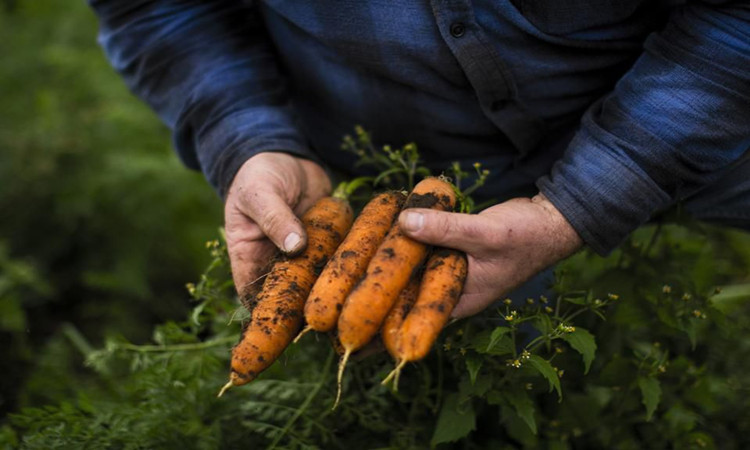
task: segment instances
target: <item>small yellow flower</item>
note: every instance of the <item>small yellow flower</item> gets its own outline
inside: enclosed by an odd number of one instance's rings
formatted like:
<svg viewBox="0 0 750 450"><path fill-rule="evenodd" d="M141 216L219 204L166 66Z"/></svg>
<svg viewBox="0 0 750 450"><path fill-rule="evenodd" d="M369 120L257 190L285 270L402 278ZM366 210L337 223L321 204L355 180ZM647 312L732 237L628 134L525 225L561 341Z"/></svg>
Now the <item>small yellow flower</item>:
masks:
<svg viewBox="0 0 750 450"><path fill-rule="evenodd" d="M461 348L459 351L462 356L465 356L466 352L466 349L465 348Z"/></svg>
<svg viewBox="0 0 750 450"><path fill-rule="evenodd" d="M533 305L534 303L534 299L532 298L528 298L527 297L526 302L529 305Z"/></svg>
<svg viewBox="0 0 750 450"><path fill-rule="evenodd" d="M688 301L692 298L691 294L687 293L684 293L681 300Z"/></svg>
<svg viewBox="0 0 750 450"><path fill-rule="evenodd" d="M594 303L595 306L599 306L603 303L602 302L599 298L595 299L593 303Z"/></svg>
<svg viewBox="0 0 750 450"><path fill-rule="evenodd" d="M551 307L547 306L544 308L545 312L550 313L552 313L554 311Z"/></svg>
<svg viewBox="0 0 750 450"><path fill-rule="evenodd" d="M504 316L504 319L509 322L511 322L517 318L517 311L513 310L509 313L510 314Z"/></svg>
<svg viewBox="0 0 750 450"><path fill-rule="evenodd" d="M194 284L192 283L187 283L185 286L188 291L190 295L194 295L196 290L196 288Z"/></svg>
<svg viewBox="0 0 750 450"><path fill-rule="evenodd" d="M452 350L451 349L451 343L446 343L443 345L443 349L446 351Z"/></svg>
<svg viewBox="0 0 750 450"><path fill-rule="evenodd" d="M521 359L523 360L527 360L529 359L531 355L529 351L525 349L524 349L521 355Z"/></svg>
<svg viewBox="0 0 750 450"><path fill-rule="evenodd" d="M619 295L618 294L608 293L607 295L609 299L614 301L619 299Z"/></svg>
<svg viewBox="0 0 750 450"><path fill-rule="evenodd" d="M665 284L662 288L662 292L666 294L672 293L671 292L671 286Z"/></svg>
<svg viewBox="0 0 750 450"><path fill-rule="evenodd" d="M529 382L525 384L525 389L528 390L532 390L533 388L533 384Z"/></svg>
<svg viewBox="0 0 750 450"><path fill-rule="evenodd" d="M694 317L699 318L703 315L702 311L695 309L692 313Z"/></svg>
<svg viewBox="0 0 750 450"><path fill-rule="evenodd" d="M507 298L503 300L503 303L507 305L511 305L512 304L512 300L509 298Z"/></svg>
<svg viewBox="0 0 750 450"><path fill-rule="evenodd" d="M657 369L660 373L664 373L666 372L666 368L665 365L659 365Z"/></svg>
<svg viewBox="0 0 750 450"><path fill-rule="evenodd" d="M512 367L515 368L520 368L522 364L522 362L518 359L513 360L509 359L507 360L506 361L506 366Z"/></svg>
<svg viewBox="0 0 750 450"><path fill-rule="evenodd" d="M548 303L548 298L546 296L542 295L540 297L540 301L545 304Z"/></svg>
<svg viewBox="0 0 750 450"><path fill-rule="evenodd" d="M558 354L562 354L564 351L564 349L560 346L556 346L555 348L555 352Z"/></svg>

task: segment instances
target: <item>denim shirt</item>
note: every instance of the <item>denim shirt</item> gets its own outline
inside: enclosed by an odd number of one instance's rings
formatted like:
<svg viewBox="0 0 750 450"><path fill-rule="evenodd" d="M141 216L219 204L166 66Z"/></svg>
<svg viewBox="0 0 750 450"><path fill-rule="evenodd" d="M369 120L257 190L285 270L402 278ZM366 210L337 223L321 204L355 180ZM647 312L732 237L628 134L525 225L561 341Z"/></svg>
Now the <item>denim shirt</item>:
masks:
<svg viewBox="0 0 750 450"><path fill-rule="evenodd" d="M493 175L478 195L499 200L543 191L592 249L605 254L657 211L713 182L750 147L750 2L746 1L542 0L298 1L185 0L88 0L100 19L100 42L112 64L135 94L147 101L173 131L176 150L186 166L200 170L223 197L237 170L250 157L262 151L283 151L319 161L331 168L352 172L353 156L338 149L342 138L358 123L371 132L376 142L397 145L416 141L428 166L440 172L457 160L465 167L480 161Z"/></svg>

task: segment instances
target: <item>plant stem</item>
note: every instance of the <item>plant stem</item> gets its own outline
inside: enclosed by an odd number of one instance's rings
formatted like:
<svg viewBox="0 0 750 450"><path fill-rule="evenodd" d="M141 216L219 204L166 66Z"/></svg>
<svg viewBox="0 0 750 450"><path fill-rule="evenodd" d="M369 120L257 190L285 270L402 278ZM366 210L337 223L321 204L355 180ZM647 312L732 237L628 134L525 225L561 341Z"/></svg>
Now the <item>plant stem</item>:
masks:
<svg viewBox="0 0 750 450"><path fill-rule="evenodd" d="M146 353L151 352L191 351L204 349L235 342L239 339L237 335L234 335L225 337L203 342L187 344L161 345L136 345L128 343L117 344L118 348L129 351Z"/></svg>
<svg viewBox="0 0 750 450"><path fill-rule="evenodd" d="M289 431L294 423L307 409L322 387L327 377L329 370L334 359L335 352L331 350L322 370L320 380L297 410L295 414L289 419L281 431L276 437L273 442L269 445L268 450L274 449L280 441Z"/></svg>

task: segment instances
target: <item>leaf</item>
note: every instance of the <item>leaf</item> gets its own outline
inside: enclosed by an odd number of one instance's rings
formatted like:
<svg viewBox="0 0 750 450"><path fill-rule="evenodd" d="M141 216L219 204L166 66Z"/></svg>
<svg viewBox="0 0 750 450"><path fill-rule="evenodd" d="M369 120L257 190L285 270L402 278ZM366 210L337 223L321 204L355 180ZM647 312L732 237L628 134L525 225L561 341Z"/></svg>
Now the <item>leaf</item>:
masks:
<svg viewBox="0 0 750 450"><path fill-rule="evenodd" d="M528 361L534 369L535 368L549 383L551 392L553 388L557 391L559 399L562 402L562 396L561 387L558 374L557 372L548 361L537 355L531 355Z"/></svg>
<svg viewBox="0 0 750 450"><path fill-rule="evenodd" d="M746 283L744 284L739 284L726 286L722 287L721 291L709 298L711 305L716 309L725 314L729 314L747 303L750 299L750 283Z"/></svg>
<svg viewBox="0 0 750 450"><path fill-rule="evenodd" d="M459 397L457 393L451 393L446 395L445 399L441 408L440 412L431 441L431 446L434 447L439 444L449 442L453 442L466 436L475 429L476 416L471 402L467 402L462 404L458 401Z"/></svg>
<svg viewBox="0 0 750 450"><path fill-rule="evenodd" d="M476 381L477 375L481 367L483 362L483 358L476 354L472 352L466 356L465 361L466 367L470 377L471 383L475 385Z"/></svg>
<svg viewBox="0 0 750 450"><path fill-rule="evenodd" d="M576 330L571 333L565 333L562 337L565 341L569 343L571 347L577 351L582 355L585 367L584 373L588 373L591 364L595 357L595 354L597 347L594 336L587 330L576 326Z"/></svg>
<svg viewBox="0 0 750 450"><path fill-rule="evenodd" d="M534 403L529 397L526 391L519 389L513 389L505 392L504 395L505 399L512 405L518 415L529 427L533 434L537 434L537 429L534 414Z"/></svg>
<svg viewBox="0 0 750 450"><path fill-rule="evenodd" d="M488 354L495 347L502 338L512 330L508 327L496 327L492 332L489 342L487 346L486 351Z"/></svg>
<svg viewBox="0 0 750 450"><path fill-rule="evenodd" d="M661 393L662 393L659 380L654 377L638 377L638 383L642 396L642 402L646 408L646 420L650 421L660 401Z"/></svg>
<svg viewBox="0 0 750 450"><path fill-rule="evenodd" d="M494 344L490 345L495 330L483 330L471 338L471 347L479 353L481 354L500 355L512 354L514 349L512 341L507 335L507 332L498 332L497 340ZM501 328L508 328L506 327L498 327Z"/></svg>

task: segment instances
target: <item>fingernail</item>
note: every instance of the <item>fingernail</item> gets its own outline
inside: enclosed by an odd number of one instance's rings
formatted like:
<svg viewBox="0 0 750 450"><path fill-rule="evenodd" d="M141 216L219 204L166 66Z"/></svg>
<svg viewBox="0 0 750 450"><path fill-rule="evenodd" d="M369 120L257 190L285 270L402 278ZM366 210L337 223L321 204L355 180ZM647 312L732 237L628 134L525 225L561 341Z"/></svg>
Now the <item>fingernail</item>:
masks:
<svg viewBox="0 0 750 450"><path fill-rule="evenodd" d="M413 232L419 231L423 227L424 223L424 216L420 213L411 212L407 212L403 223L405 230Z"/></svg>
<svg viewBox="0 0 750 450"><path fill-rule="evenodd" d="M284 251L288 253L294 251L298 246L301 241L300 235L295 232L292 232L287 235L284 242Z"/></svg>

